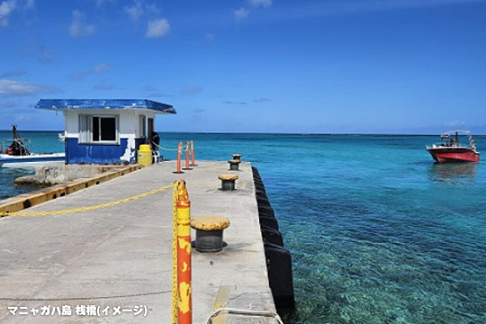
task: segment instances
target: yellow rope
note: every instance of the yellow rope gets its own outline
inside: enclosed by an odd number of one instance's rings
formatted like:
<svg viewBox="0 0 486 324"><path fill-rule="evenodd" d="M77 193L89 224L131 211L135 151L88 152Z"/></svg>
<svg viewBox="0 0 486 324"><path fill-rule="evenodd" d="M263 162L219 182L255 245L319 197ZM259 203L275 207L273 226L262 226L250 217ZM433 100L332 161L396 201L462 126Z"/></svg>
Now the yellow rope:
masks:
<svg viewBox="0 0 486 324"><path fill-rule="evenodd" d="M154 145L160 149L167 151L178 151L178 149L168 149L158 145L158 144L152 142L153 146Z"/></svg>
<svg viewBox="0 0 486 324"><path fill-rule="evenodd" d="M113 206L132 201L152 195L165 190L173 186L172 185L169 185L153 190L134 196L116 201L87 207L83 207L71 209L67 209L58 211L31 212L15 212L11 213L5 212L0 212L0 216L38 216L57 215L89 211Z"/></svg>

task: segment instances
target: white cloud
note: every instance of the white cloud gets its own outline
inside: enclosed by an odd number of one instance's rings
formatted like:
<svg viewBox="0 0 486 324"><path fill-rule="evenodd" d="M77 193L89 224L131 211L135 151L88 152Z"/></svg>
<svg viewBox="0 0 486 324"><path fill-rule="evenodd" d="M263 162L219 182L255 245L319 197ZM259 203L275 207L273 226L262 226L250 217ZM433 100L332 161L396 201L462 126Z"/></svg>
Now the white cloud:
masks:
<svg viewBox="0 0 486 324"><path fill-rule="evenodd" d="M166 19L159 19L148 22L146 36L148 38L156 38L161 37L168 33L170 29L170 25Z"/></svg>
<svg viewBox="0 0 486 324"><path fill-rule="evenodd" d="M270 99L265 97L262 97L260 98L252 100L256 103L260 103L272 101Z"/></svg>
<svg viewBox="0 0 486 324"><path fill-rule="evenodd" d="M156 3L147 3L143 0L133 0L132 5L127 6L123 7L125 12L133 23L139 23L144 17L146 22L150 18L152 19L147 22L147 27L145 35L146 38L157 38L161 37L165 35L169 32L170 28L169 22L163 18L157 18L160 11Z"/></svg>
<svg viewBox="0 0 486 324"><path fill-rule="evenodd" d="M32 55L36 57L41 62L47 63L52 62L53 58L53 55L51 51L43 44L37 41L32 41L24 51L25 55Z"/></svg>
<svg viewBox="0 0 486 324"><path fill-rule="evenodd" d="M149 4L145 5L145 11L152 14L159 14L160 12L160 11L156 4L154 2L153 4Z"/></svg>
<svg viewBox="0 0 486 324"><path fill-rule="evenodd" d="M112 68L112 65L111 65L107 63L100 63L93 68L83 71L77 72L70 74L70 78L78 80L83 78L89 75L96 74L98 74L104 71L108 70Z"/></svg>
<svg viewBox="0 0 486 324"><path fill-rule="evenodd" d="M0 4L0 26L7 27L9 23L9 17L13 10L15 9L16 5L16 1L14 0L10 0L6 1L2 1Z"/></svg>
<svg viewBox="0 0 486 324"><path fill-rule="evenodd" d="M0 80L0 95L9 96L25 96L44 93L55 93L60 90L52 87L41 86L29 83L9 80L3 79L5 80Z"/></svg>
<svg viewBox="0 0 486 324"><path fill-rule="evenodd" d="M272 6L272 0L249 0L249 1L252 6L257 8L260 7L268 8Z"/></svg>
<svg viewBox="0 0 486 324"><path fill-rule="evenodd" d="M125 11L133 22L136 22L143 16L144 12L143 5L142 1L135 1L133 5L131 6L125 6L124 9Z"/></svg>
<svg viewBox="0 0 486 324"><path fill-rule="evenodd" d="M246 6L242 7L241 8L234 11L234 15L237 20L242 20L248 17L251 11L248 7L255 8L260 8L260 7L264 8L268 8L272 6L272 0L246 0Z"/></svg>
<svg viewBox="0 0 486 324"><path fill-rule="evenodd" d="M160 13L160 11L155 3L150 4L146 4L143 0L134 0L132 5L124 7L124 12L128 14L129 18L135 23L139 21L141 17L147 14L156 14Z"/></svg>
<svg viewBox="0 0 486 324"><path fill-rule="evenodd" d="M222 101L223 104L232 105L246 105L247 103L248 102L241 101L237 102L229 100Z"/></svg>
<svg viewBox="0 0 486 324"><path fill-rule="evenodd" d="M94 69L93 70L94 73L99 73L103 71L111 69L113 67L109 64L105 63L101 63L101 64L96 65Z"/></svg>
<svg viewBox="0 0 486 324"><path fill-rule="evenodd" d="M250 11L247 9L243 7L242 7L239 9L234 11L235 18L239 20L246 18L249 14Z"/></svg>
<svg viewBox="0 0 486 324"><path fill-rule="evenodd" d="M94 25L92 25L86 24L85 19L86 21L86 16L81 11L77 10L76 10L72 12L73 18L73 20L69 28L69 34L73 37L77 37L88 36L94 33L96 29Z"/></svg>
<svg viewBox="0 0 486 324"><path fill-rule="evenodd" d="M9 25L9 21L10 17L15 10L31 10L35 8L35 0L8 0L2 1L0 0L0 27L6 27Z"/></svg>

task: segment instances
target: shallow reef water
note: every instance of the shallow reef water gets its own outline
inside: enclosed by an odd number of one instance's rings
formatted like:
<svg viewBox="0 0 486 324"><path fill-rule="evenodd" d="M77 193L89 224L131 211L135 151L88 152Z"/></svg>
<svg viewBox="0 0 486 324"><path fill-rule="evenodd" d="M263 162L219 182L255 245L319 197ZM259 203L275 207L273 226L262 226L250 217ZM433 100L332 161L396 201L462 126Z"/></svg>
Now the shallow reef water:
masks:
<svg viewBox="0 0 486 324"><path fill-rule="evenodd" d="M242 153L242 161L249 161L258 168L284 237L285 247L292 253L296 311L282 310L285 324L486 324L486 198L486 161L475 164L437 165L425 150L425 145L436 142L437 138L429 136L312 135L160 133L162 147L176 147L178 141L194 140L197 159L227 161L233 153ZM44 141L58 148L57 133L53 132ZM475 138L480 151L486 149L486 138L481 136ZM161 151L165 159L175 159L175 152ZM0 170L2 180L10 177L5 170Z"/></svg>

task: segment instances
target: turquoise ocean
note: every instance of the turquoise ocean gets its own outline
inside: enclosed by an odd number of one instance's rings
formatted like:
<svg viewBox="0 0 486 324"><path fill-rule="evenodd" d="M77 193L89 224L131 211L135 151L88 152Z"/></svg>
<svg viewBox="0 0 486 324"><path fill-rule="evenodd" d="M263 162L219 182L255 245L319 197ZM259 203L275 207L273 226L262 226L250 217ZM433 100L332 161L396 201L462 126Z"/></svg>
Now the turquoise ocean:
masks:
<svg viewBox="0 0 486 324"><path fill-rule="evenodd" d="M242 159L253 163L259 170L284 237L285 247L292 253L296 311L284 315L286 324L308 323L317 324L423 324L486 324L486 161L475 164L436 165L425 149L425 145L435 143L440 138L431 136L231 134L160 133L162 147L174 149L179 141L194 140L197 160L229 160L232 153L242 153ZM22 137L29 137L36 152L63 151L63 143L58 141L57 132L21 132ZM4 198L34 189L27 187L13 187L13 179L33 171L0 168L0 197ZM486 136L475 137L479 151L486 151ZM174 151L160 151L165 159L176 159ZM0 132L0 140L10 136L10 132Z"/></svg>

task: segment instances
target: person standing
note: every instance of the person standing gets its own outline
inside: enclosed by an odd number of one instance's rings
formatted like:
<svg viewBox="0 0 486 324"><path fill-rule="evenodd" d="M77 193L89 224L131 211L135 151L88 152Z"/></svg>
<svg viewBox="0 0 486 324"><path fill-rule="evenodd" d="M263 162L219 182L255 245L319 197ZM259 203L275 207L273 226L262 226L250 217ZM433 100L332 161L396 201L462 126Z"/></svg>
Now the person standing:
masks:
<svg viewBox="0 0 486 324"><path fill-rule="evenodd" d="M160 140L160 138L157 132L152 132L151 137L151 146L152 150L158 151Z"/></svg>

